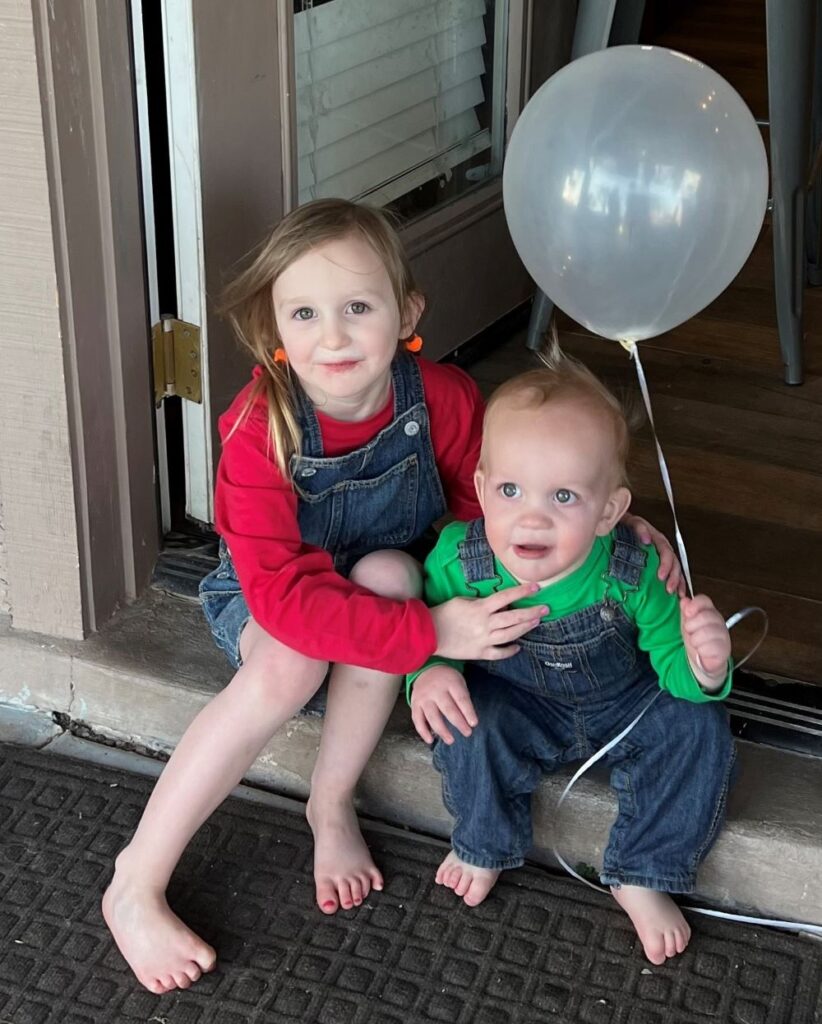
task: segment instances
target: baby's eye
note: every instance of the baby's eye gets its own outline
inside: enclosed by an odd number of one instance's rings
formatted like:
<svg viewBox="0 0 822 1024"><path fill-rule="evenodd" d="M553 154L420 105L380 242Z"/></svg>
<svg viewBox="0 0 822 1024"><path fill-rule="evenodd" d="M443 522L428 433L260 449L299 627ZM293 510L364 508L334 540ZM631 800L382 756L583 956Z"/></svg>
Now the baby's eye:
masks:
<svg viewBox="0 0 822 1024"><path fill-rule="evenodd" d="M516 498L521 496L521 491L520 486L512 482L506 482L499 486L499 492L506 498Z"/></svg>
<svg viewBox="0 0 822 1024"><path fill-rule="evenodd" d="M554 495L554 500L561 505L572 505L576 503L578 499L578 496L568 489L558 489Z"/></svg>
<svg viewBox="0 0 822 1024"><path fill-rule="evenodd" d="M299 320L305 321L310 319L314 316L313 310L309 307L302 307L293 312L293 318Z"/></svg>
<svg viewBox="0 0 822 1024"><path fill-rule="evenodd" d="M369 308L366 302L359 301L355 301L349 304L350 311L355 315L359 315L367 312Z"/></svg>

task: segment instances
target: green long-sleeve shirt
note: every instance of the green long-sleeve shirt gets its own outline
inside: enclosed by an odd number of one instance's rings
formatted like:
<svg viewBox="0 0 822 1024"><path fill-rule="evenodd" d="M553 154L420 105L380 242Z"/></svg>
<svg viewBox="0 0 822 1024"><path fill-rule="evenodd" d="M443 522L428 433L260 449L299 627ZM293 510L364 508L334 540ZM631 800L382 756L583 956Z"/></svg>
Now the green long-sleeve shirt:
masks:
<svg viewBox="0 0 822 1024"><path fill-rule="evenodd" d="M731 690L732 666L730 660L725 685L718 691L709 693L703 690L691 669L681 636L679 602L676 595L667 594L664 583L657 578L659 558L653 546L646 546L647 561L636 589L606 575L613 547L613 534L596 539L587 560L575 571L531 596L514 603L513 608L547 605L550 611L542 621L553 621L609 598L618 603L638 628L638 647L648 654L661 686L675 697L695 702L725 699ZM458 545L464 540L468 524L454 521L442 531L437 544L425 562L425 598L432 608L454 597L486 597L497 590L517 586L517 581L496 558L496 570L503 582L501 588L496 578L473 583L469 589L460 564ZM449 664L461 671L464 663L434 655L417 671L406 677L406 692L409 700L414 680L425 670L435 664Z"/></svg>

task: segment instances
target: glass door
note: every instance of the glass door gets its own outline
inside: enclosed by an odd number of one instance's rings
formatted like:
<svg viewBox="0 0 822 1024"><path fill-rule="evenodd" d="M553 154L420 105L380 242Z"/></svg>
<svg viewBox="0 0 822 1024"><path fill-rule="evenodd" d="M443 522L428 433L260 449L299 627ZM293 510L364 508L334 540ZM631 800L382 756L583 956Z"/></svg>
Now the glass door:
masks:
<svg viewBox="0 0 822 1024"><path fill-rule="evenodd" d="M162 144L167 146L167 217L155 216L156 233L172 228L173 239L159 249L172 261L176 309L159 308L201 328L202 403L182 401L182 435L182 453L169 460L169 492L185 477L185 516L201 524L213 523L212 487L219 445L215 421L250 377L251 367L215 310L220 293L236 265L292 206L316 197L338 195L388 207L397 214L416 274L428 303L423 325L426 356L439 359L528 298L533 288L511 245L502 211L501 172L506 132L517 116L523 93L529 0L262 0L228 5L182 0L132 0L137 47L138 27L161 10L161 47L149 45L152 62L163 60L165 99L161 113L142 104L155 119L164 113ZM152 218L150 187L147 191L146 225Z"/></svg>

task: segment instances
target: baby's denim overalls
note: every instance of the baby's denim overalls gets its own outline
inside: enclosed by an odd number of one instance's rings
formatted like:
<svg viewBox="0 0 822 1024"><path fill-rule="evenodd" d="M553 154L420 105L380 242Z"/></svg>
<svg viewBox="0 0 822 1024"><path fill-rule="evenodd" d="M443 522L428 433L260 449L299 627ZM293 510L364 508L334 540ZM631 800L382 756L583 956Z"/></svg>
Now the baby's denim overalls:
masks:
<svg viewBox="0 0 822 1024"><path fill-rule="evenodd" d="M294 401L302 431L302 452L291 457L290 470L298 498L298 519L303 542L324 548L333 555L336 570L346 576L361 557L375 550L407 547L420 538L448 509L435 460L420 368L413 356L402 351L392 363L394 413L392 422L364 446L344 455L328 458L323 455L321 432L313 406L298 384ZM250 616L227 546L220 540L220 564L200 583L200 597L215 640L235 668L240 666L239 638Z"/></svg>
<svg viewBox="0 0 822 1024"><path fill-rule="evenodd" d="M630 734L606 756L620 808L603 859L602 883L607 885L630 884L670 892L692 892L697 868L714 841L722 822L735 755L725 709L720 702L692 703L662 692L647 655L637 647L637 630L617 601L607 595L609 576L630 588L637 586L647 556L627 527L616 527L613 553L603 580L603 600L555 621L543 622L518 641L522 649L510 659L466 665L466 677L479 722L467 740L455 731L453 746L436 741L433 761L442 774L445 803L454 818L452 849L466 863L493 869L518 867L532 844L531 797L542 774L569 762L586 759L620 732L658 694L658 698ZM481 519L471 524L458 552L467 584L495 578L495 566Z"/></svg>

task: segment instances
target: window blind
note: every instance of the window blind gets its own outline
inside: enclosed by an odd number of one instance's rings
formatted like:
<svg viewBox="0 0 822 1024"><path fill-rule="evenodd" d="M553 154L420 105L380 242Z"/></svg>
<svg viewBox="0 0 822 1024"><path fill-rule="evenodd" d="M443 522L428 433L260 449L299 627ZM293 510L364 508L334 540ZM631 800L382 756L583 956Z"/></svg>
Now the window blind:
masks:
<svg viewBox="0 0 822 1024"><path fill-rule="evenodd" d="M387 203L436 176L449 173L456 164L491 146L491 131L482 127L476 110L485 100L482 77L486 70L482 48L486 41L484 0L336 0L294 15L300 202L325 196L368 197L372 202Z"/></svg>

